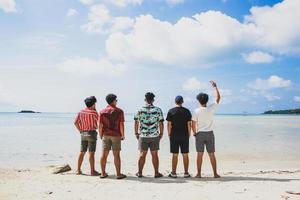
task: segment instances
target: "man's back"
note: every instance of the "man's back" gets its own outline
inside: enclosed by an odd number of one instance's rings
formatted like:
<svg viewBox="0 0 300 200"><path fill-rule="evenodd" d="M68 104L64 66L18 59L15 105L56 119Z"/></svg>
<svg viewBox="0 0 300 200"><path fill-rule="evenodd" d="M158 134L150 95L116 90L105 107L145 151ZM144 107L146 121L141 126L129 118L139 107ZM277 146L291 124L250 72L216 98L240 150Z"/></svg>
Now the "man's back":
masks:
<svg viewBox="0 0 300 200"><path fill-rule="evenodd" d="M152 105L147 105L149 106L142 107L135 116L134 119L134 120L138 120L140 123L140 131L141 137L155 137L159 136L159 130L158 132L159 126L159 122L161 122L164 120L162 110L159 108Z"/></svg>
<svg viewBox="0 0 300 200"><path fill-rule="evenodd" d="M191 121L191 117L192 117L191 113L187 108L181 107L175 107L171 109L170 109L167 116L166 120L172 123L171 136L172 137L185 138L189 136L188 129L188 122Z"/></svg>
<svg viewBox="0 0 300 200"><path fill-rule="evenodd" d="M213 121L213 117L216 110L219 104L215 103L212 104L206 107L202 107L195 109L192 120L197 122L197 131L203 131L205 132L212 131Z"/></svg>
<svg viewBox="0 0 300 200"><path fill-rule="evenodd" d="M97 126L98 119L98 115L97 111L92 109L86 108L82 110L77 114L76 120L75 118L75 123L79 123L78 124L80 131L89 131L96 130L98 125Z"/></svg>
<svg viewBox="0 0 300 200"><path fill-rule="evenodd" d="M124 113L121 109L114 106L110 106L110 105L100 111L99 122L103 124L103 134L109 136L121 136L120 127L120 122L124 122Z"/></svg>

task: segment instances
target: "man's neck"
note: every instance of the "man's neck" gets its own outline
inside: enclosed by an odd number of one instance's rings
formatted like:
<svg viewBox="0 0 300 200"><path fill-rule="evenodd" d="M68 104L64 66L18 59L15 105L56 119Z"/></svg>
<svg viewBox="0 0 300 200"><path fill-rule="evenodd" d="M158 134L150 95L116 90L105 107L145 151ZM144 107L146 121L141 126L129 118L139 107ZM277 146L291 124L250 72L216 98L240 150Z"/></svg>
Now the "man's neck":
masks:
<svg viewBox="0 0 300 200"><path fill-rule="evenodd" d="M204 105L200 104L200 107L207 107L207 104L202 104Z"/></svg>

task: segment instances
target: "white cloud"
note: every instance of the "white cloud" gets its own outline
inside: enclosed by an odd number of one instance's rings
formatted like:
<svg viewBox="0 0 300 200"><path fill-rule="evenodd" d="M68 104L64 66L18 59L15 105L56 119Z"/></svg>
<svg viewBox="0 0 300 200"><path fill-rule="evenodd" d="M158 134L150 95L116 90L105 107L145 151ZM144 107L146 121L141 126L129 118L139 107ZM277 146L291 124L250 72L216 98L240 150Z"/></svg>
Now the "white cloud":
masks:
<svg viewBox="0 0 300 200"><path fill-rule="evenodd" d="M67 59L60 64L58 64L58 68L63 71L66 72L81 75L87 75L85 76L100 74L111 75L115 75L119 74L123 71L124 71L125 66L121 64L114 64L109 61L110 60L104 59L95 60L88 58L84 58L78 57L80 58L75 58Z"/></svg>
<svg viewBox="0 0 300 200"><path fill-rule="evenodd" d="M208 87L209 86L205 83L201 83L196 77L192 77L190 78L184 82L182 86L183 90L187 91L191 91L203 89L207 89Z"/></svg>
<svg viewBox="0 0 300 200"><path fill-rule="evenodd" d="M137 5L141 5L143 1L144 0L106 0L108 1L114 5L121 7L125 7L129 5L135 5L133 6Z"/></svg>
<svg viewBox="0 0 300 200"><path fill-rule="evenodd" d="M9 12L15 12L17 11L16 7L16 3L15 0L0 0L0 9L4 10L3 11L8 13Z"/></svg>
<svg viewBox="0 0 300 200"><path fill-rule="evenodd" d="M92 0L79 0L79 2L85 5L89 5L93 4L94 1Z"/></svg>
<svg viewBox="0 0 300 200"><path fill-rule="evenodd" d="M110 28L109 29L110 32L116 32L120 31L127 30L130 28L132 28L134 24L134 20L128 17L116 17L112 20L112 24Z"/></svg>
<svg viewBox="0 0 300 200"><path fill-rule="evenodd" d="M248 87L255 90L269 90L279 88L286 88L290 86L291 86L292 82L290 80L286 80L278 76L274 75L273 75L266 79L267 80L261 79L259 78L255 80L255 81L248 84Z"/></svg>
<svg viewBox="0 0 300 200"><path fill-rule="evenodd" d="M281 99L281 97L280 97L268 92L263 91L262 90L261 95L264 97L269 101L273 101Z"/></svg>
<svg viewBox="0 0 300 200"><path fill-rule="evenodd" d="M184 3L185 0L166 0L166 2L170 5L175 5Z"/></svg>
<svg viewBox="0 0 300 200"><path fill-rule="evenodd" d="M294 96L294 101L299 102L300 102L300 96Z"/></svg>
<svg viewBox="0 0 300 200"><path fill-rule="evenodd" d="M69 17L74 16L78 14L78 11L76 9L70 8L67 12L67 16Z"/></svg>
<svg viewBox="0 0 300 200"><path fill-rule="evenodd" d="M216 11L209 11L197 14L192 17L183 17L173 24L167 21L162 21L150 15L141 15L135 19L135 23L132 30L126 33L115 33L110 35L106 42L106 49L109 55L115 59L127 62L156 62L167 65L188 65L200 67L206 64L232 58L244 50L255 49L263 52L267 51L275 55L300 53L300 23L298 23L300 12L300 0L286 0L271 7L255 7L251 9L251 14L245 18L245 21L241 23L236 19L220 12ZM270 56L267 60L265 55L263 62L270 61Z"/></svg>
<svg viewBox="0 0 300 200"><path fill-rule="evenodd" d="M243 57L245 61L251 64L262 63L269 63L273 62L273 56L267 53L259 51L254 51L247 54L243 54Z"/></svg>
<svg viewBox="0 0 300 200"><path fill-rule="evenodd" d="M88 23L82 26L81 28L85 31L89 33L100 33L104 31L105 30L105 26L111 19L109 11L106 6L101 4L97 4L90 7L90 10L88 16Z"/></svg>
<svg viewBox="0 0 300 200"><path fill-rule="evenodd" d="M94 5L90 7L90 10L88 16L88 23L82 26L81 28L88 33L109 33L122 31L127 30L133 26L134 24L134 20L128 17L114 17L110 15L110 12L106 6L102 4L97 4L99 5Z"/></svg>
<svg viewBox="0 0 300 200"><path fill-rule="evenodd" d="M275 52L284 54L293 53L300 53L300 25L299 21L300 17L300 0L285 0L281 2L276 4L272 7L268 6L260 7L252 7L250 11L250 15L245 17L245 22L254 24L258 35L259 36L256 41L253 41L256 45Z"/></svg>

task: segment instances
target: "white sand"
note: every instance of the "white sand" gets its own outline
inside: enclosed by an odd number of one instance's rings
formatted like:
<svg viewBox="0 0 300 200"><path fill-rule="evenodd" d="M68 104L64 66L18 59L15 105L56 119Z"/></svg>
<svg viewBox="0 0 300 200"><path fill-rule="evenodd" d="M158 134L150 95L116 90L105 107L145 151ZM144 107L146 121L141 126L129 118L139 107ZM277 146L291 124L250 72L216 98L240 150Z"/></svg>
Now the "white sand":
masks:
<svg viewBox="0 0 300 200"><path fill-rule="evenodd" d="M0 169L0 200L13 200L17 199L24 200L38 200L42 199L69 200L75 200L79 199L86 200L92 199L113 200L158 199L167 200L219 199L262 199L266 200L281 199L300 199L300 196L286 193L288 191L300 192L300 170L291 171L237 172L233 172L221 173L222 178L218 179L207 177L199 179L193 178L185 179L180 177L176 179L167 178L155 179L149 175L144 178L136 178L133 173L127 174L129 178L122 180L116 180L113 175L106 179L101 179L98 177L93 177L86 175L76 176L73 171L62 174L54 175L48 172L50 170L45 167L33 170L25 169ZM204 174L204 176L209 176L209 174Z"/></svg>

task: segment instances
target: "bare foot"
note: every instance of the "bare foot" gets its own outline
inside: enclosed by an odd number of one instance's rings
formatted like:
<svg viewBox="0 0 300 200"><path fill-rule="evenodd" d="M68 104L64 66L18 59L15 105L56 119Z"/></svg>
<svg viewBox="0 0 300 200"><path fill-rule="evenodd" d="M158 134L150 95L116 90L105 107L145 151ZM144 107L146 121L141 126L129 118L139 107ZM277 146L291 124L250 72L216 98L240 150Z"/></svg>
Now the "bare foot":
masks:
<svg viewBox="0 0 300 200"><path fill-rule="evenodd" d="M214 178L220 178L221 176L217 174L214 174Z"/></svg>

